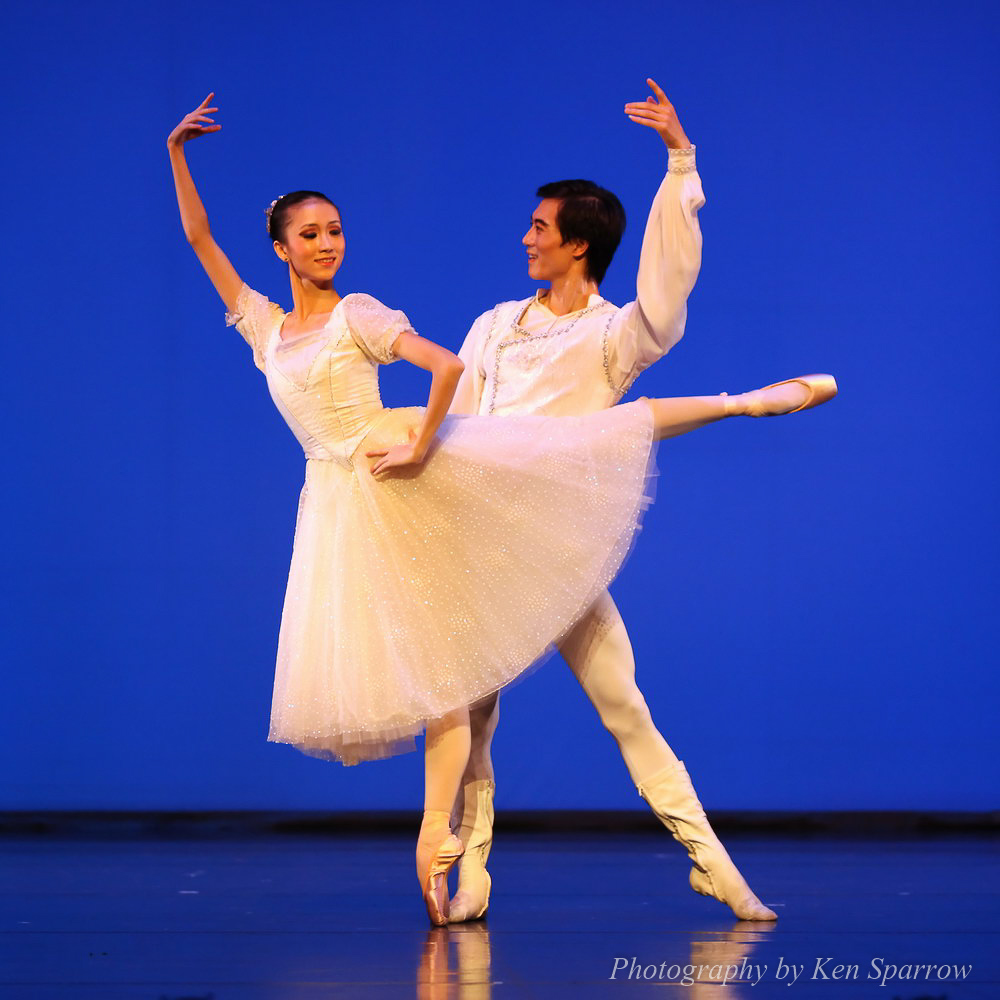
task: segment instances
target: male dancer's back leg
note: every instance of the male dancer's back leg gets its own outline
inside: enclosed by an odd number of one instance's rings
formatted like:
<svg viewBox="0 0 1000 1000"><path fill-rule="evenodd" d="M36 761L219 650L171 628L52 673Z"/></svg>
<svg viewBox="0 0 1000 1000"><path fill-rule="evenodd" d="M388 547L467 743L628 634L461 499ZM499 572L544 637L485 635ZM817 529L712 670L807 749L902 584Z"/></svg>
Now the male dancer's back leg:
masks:
<svg viewBox="0 0 1000 1000"><path fill-rule="evenodd" d="M689 881L695 890L726 903L740 919L773 920L777 915L758 900L736 868L708 822L685 769L653 723L649 710L635 680L634 656L624 623L609 593L605 592L562 642L560 651L618 745L633 782L659 819L687 851L692 863ZM473 748L463 785L460 837L466 845L457 892L450 906L453 922L481 917L488 907L490 879L485 867L492 841L494 777L490 749L499 716L496 698L478 706L472 711Z"/></svg>

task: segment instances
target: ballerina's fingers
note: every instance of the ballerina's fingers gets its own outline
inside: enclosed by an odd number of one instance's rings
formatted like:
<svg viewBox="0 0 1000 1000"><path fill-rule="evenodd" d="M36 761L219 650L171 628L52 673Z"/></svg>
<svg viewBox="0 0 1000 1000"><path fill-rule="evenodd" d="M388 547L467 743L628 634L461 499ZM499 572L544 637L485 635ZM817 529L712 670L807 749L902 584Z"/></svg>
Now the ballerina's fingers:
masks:
<svg viewBox="0 0 1000 1000"><path fill-rule="evenodd" d="M223 127L205 114L201 114L199 109L187 115L183 121L182 126L188 133L189 138L217 131ZM209 111L218 109L204 109Z"/></svg>
<svg viewBox="0 0 1000 1000"><path fill-rule="evenodd" d="M388 454L389 448L374 450L365 452L367 458L378 458L383 459ZM384 468L384 461L377 461L370 467L370 471L374 476Z"/></svg>
<svg viewBox="0 0 1000 1000"><path fill-rule="evenodd" d="M195 109L186 116L188 120L193 120L198 117L217 112L220 109L216 106L208 107L209 103L214 96L214 92L210 92L206 97Z"/></svg>

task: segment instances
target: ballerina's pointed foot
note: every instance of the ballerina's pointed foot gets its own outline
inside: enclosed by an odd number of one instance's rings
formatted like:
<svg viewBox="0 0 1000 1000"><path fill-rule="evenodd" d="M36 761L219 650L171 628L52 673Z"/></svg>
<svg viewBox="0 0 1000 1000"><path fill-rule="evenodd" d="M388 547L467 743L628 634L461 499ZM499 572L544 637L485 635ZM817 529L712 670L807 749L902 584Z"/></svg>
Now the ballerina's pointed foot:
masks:
<svg viewBox="0 0 1000 1000"><path fill-rule="evenodd" d="M436 926L445 926L449 921L448 874L465 851L460 839L449 831L428 860L424 871L418 864L418 876L430 922Z"/></svg>
<svg viewBox="0 0 1000 1000"><path fill-rule="evenodd" d="M727 397L726 403L728 415L743 415L755 417L785 415L818 406L834 398L839 390L835 378L828 374L813 374L786 380L749 392Z"/></svg>
<svg viewBox="0 0 1000 1000"><path fill-rule="evenodd" d="M739 919L751 921L773 921L778 919L778 915L759 900L732 865L736 880L731 886L717 886L710 876L696 867L691 868L689 879L691 887L700 894L714 898L728 906Z"/></svg>

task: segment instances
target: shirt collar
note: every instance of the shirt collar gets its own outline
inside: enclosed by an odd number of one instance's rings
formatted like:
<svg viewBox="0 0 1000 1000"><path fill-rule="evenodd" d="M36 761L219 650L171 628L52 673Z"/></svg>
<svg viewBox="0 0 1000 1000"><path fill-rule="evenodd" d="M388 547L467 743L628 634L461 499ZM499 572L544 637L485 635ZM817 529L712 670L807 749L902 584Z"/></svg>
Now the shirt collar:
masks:
<svg viewBox="0 0 1000 1000"><path fill-rule="evenodd" d="M601 304L606 301L598 294L594 293L589 296L586 306L581 309L565 315L575 315L585 309L592 308ZM540 297L542 293L548 289L538 289L533 299L531 305L543 310L551 315L555 316L546 304Z"/></svg>

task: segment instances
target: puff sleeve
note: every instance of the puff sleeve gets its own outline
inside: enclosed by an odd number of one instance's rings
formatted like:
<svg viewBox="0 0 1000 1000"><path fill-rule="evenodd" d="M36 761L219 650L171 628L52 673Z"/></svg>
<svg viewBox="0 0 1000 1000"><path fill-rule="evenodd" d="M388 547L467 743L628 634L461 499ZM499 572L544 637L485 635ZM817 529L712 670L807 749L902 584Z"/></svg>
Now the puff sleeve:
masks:
<svg viewBox="0 0 1000 1000"><path fill-rule="evenodd" d="M365 354L374 362L385 364L398 360L393 350L393 345L400 334L404 332L416 333L403 311L390 309L373 297L362 293L353 293L343 300L346 321L355 341Z"/></svg>
<svg viewBox="0 0 1000 1000"><path fill-rule="evenodd" d="M250 346L253 352L254 363L259 370L264 371L264 358L269 338L286 314L280 307L249 287L244 283L239 291L234 311L226 313L225 321L227 326L235 325L238 331Z"/></svg>

